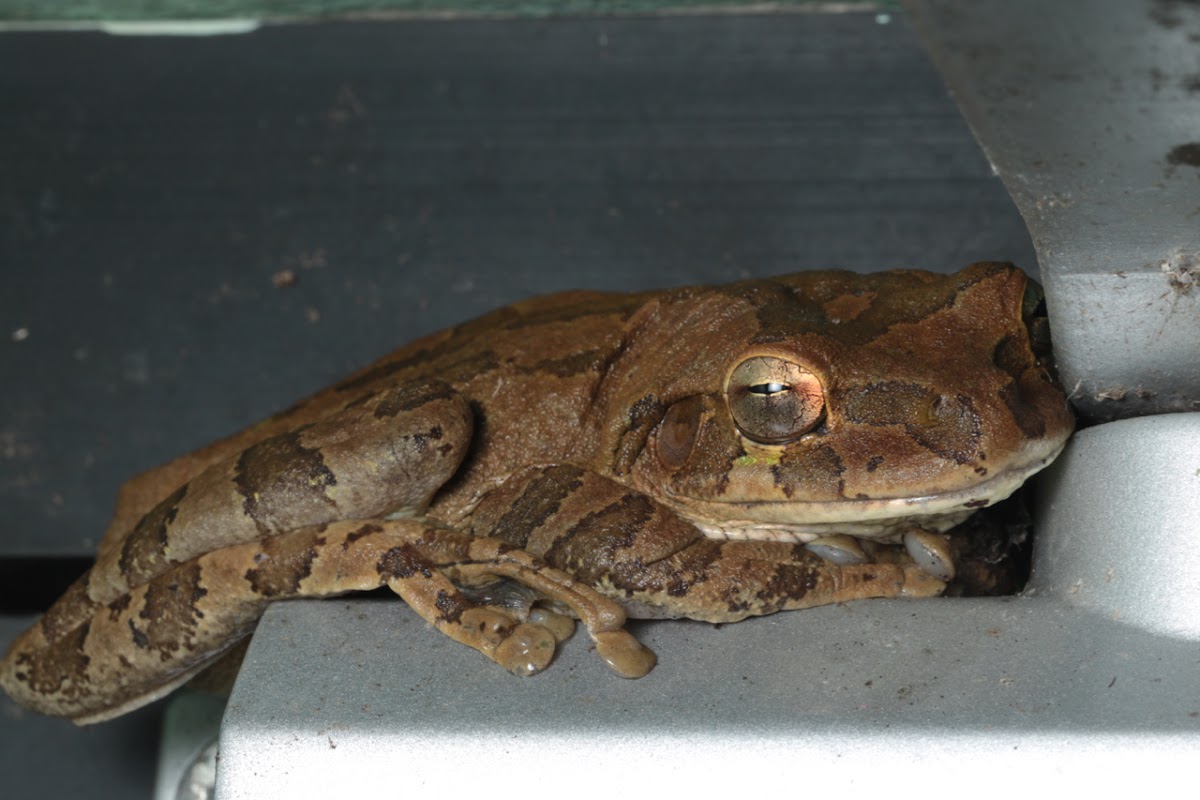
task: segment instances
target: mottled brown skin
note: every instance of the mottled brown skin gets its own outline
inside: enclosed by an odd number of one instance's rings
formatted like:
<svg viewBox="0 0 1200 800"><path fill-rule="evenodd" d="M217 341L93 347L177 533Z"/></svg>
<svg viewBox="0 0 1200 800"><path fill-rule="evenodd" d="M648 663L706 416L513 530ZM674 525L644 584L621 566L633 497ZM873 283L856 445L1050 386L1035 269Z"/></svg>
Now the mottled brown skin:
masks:
<svg viewBox="0 0 1200 800"><path fill-rule="evenodd" d="M578 616L613 669L632 678L650 671L654 657L621 629L626 615L726 620L860 598L935 595L945 586L898 548L869 545L866 563L832 564L803 544L814 537L897 539L908 529L939 533L1005 495L1058 452L1073 426L1064 398L1027 334L1026 277L1008 264L976 264L951 277L913 271L863 275L829 272L629 295L573 292L522 302L408 345L327 390L251 428L127 482L93 568L12 645L0 666L0 684L20 704L87 723L115 716L164 694L209 665L251 632L267 602L389 586L439 629L522 675L543 669L570 628L562 614ZM782 363L785 378L742 379ZM523 594L496 582L527 586Z"/></svg>

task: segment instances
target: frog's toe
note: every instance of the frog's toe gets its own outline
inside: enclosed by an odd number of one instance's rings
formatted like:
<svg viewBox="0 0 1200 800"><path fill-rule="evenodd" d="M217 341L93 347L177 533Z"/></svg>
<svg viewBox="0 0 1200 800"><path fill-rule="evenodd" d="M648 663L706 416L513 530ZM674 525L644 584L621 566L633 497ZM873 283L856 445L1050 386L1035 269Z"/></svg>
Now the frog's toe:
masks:
<svg viewBox="0 0 1200 800"><path fill-rule="evenodd" d="M924 572L942 582L948 582L954 578L956 572L951 549L945 536L918 528L913 528L904 534L903 541L906 549L915 564Z"/></svg>
<svg viewBox="0 0 1200 800"><path fill-rule="evenodd" d="M529 622L540 626L550 631L558 642L564 642L573 635L575 628L575 619L542 607L535 607L529 610L528 618Z"/></svg>
<svg viewBox="0 0 1200 800"><path fill-rule="evenodd" d="M479 607L486 607L517 620L530 622L550 630L559 643L571 637L575 627L575 620L569 616L536 603L547 602L534 590L511 579L504 579L479 586L459 586L464 597Z"/></svg>
<svg viewBox="0 0 1200 800"><path fill-rule="evenodd" d="M552 631L540 625L531 623L522 623L513 628L506 637L498 645L492 655L495 661L513 674L520 676L531 676L543 670L551 661L556 650L558 640Z"/></svg>
<svg viewBox="0 0 1200 800"><path fill-rule="evenodd" d="M913 563L903 567L903 575L898 591L891 596L906 598L920 598L935 597L943 595L946 588L946 583L935 577Z"/></svg>
<svg viewBox="0 0 1200 800"><path fill-rule="evenodd" d="M526 676L538 673L550 663L557 648L558 640L552 630L539 624L519 621L507 613L488 607L476 607L465 610L461 615L460 622L468 643L480 650L513 674Z"/></svg>
<svg viewBox="0 0 1200 800"><path fill-rule="evenodd" d="M824 559L838 565L854 565L867 563L870 559L858 540L851 536L843 534L838 534L819 538L807 543L806 548Z"/></svg>
<svg viewBox="0 0 1200 800"><path fill-rule="evenodd" d="M622 677L629 678L640 678L649 673L656 664L656 656L650 649L640 643L634 636L623 630L597 632L592 636L597 652L609 667Z"/></svg>

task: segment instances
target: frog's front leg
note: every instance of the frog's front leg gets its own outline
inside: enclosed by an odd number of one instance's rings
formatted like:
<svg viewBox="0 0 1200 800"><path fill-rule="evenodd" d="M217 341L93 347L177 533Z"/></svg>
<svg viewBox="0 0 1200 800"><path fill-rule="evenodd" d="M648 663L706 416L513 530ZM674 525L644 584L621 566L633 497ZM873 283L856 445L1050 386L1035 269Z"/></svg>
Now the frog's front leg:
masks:
<svg viewBox="0 0 1200 800"><path fill-rule="evenodd" d="M293 531L261 541L221 548L177 565L100 608L68 635L49 642L38 625L16 639L0 668L0 685L19 703L43 713L70 718L82 724L111 718L163 696L209 665L252 630L269 602L300 597L325 597L388 585L431 624L457 641L473 647L516 674L533 674L550 662L558 641L554 631L469 600L449 578L466 582L504 577L524 583L547 598L563 604L584 621L605 658L631 676L645 674L653 665L653 656L621 628L626 617L620 606L581 583L501 541L477 538L415 520L345 521Z"/></svg>
<svg viewBox="0 0 1200 800"><path fill-rule="evenodd" d="M499 538L526 549L622 603L632 617L686 617L716 622L730 622L752 616L864 598L938 595L946 584L927 574L903 552L864 564L835 564L801 545L777 542L723 541L706 538L696 527L650 497L575 466L553 466L524 470L483 500L472 515L471 530L477 535Z"/></svg>

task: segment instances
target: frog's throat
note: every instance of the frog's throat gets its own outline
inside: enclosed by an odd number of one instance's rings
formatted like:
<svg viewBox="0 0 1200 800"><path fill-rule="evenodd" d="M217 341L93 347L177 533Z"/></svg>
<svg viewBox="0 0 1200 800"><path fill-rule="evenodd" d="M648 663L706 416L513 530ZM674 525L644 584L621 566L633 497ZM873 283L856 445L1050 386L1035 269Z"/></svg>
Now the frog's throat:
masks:
<svg viewBox="0 0 1200 800"><path fill-rule="evenodd" d="M1031 463L1011 467L969 487L937 494L893 498L843 499L835 501L772 501L750 502L701 500L690 499L676 506L677 511L710 538L806 543L822 537L840 534L873 539L894 540L915 526L933 532L944 532L960 524L976 511L1006 499L1032 475L1051 463L1063 449L1061 443L1053 451Z"/></svg>

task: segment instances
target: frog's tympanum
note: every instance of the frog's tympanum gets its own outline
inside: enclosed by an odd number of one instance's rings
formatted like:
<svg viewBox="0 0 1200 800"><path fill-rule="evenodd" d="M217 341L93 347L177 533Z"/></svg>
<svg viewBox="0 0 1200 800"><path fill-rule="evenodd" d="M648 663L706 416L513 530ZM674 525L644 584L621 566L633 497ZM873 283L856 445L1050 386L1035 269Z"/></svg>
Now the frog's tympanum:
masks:
<svg viewBox="0 0 1200 800"><path fill-rule="evenodd" d="M253 630L267 603L284 598L325 597L387 585L439 630L521 675L540 672L580 618L603 659L623 677L646 675L655 657L622 628L627 616L723 621L862 598L937 596L955 572L950 530L978 509L1003 499L1056 456L1073 427L1064 395L1051 376L1037 289L1012 265L981 262L951 276L909 270L867 275L828 271L637 294L571 292L522 302L412 343L277 416L127 482L93 568L11 646L0 666L0 685L23 706L84 723L110 718L162 696L214 662Z"/></svg>

